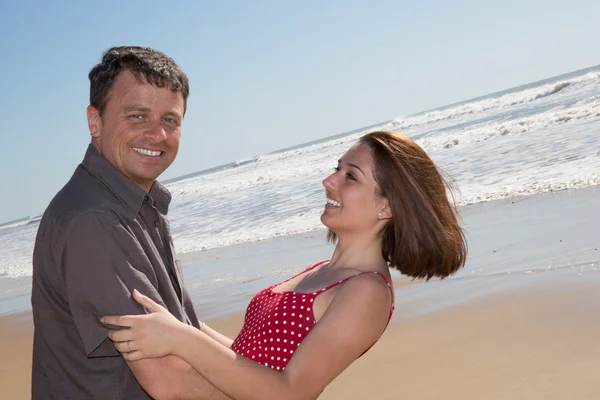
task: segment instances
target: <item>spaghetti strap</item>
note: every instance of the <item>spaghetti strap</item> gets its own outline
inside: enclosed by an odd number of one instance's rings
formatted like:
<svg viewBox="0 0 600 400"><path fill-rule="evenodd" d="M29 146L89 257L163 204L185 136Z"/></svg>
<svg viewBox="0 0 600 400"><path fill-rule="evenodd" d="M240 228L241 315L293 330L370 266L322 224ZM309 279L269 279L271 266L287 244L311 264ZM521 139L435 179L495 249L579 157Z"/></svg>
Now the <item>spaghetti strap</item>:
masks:
<svg viewBox="0 0 600 400"><path fill-rule="evenodd" d="M278 286L283 284L305 273L310 271L319 266L330 261L331 260L324 260L318 262L311 266L298 273L287 279L281 282L275 284L270 287L273 287Z"/></svg>
<svg viewBox="0 0 600 400"><path fill-rule="evenodd" d="M383 274L379 272L375 272L373 273L377 274L383 279L390 290L391 297L392 301L392 308L395 301L393 286Z"/></svg>
<svg viewBox="0 0 600 400"><path fill-rule="evenodd" d="M348 277L343 279L328 286L323 289L322 290L322 291L326 291L347 281L350 279L354 278L354 277L366 274L373 273L378 275L383 279L390 290L393 298L393 289L390 283L386 277L381 273L376 271L366 271Z"/></svg>
<svg viewBox="0 0 600 400"><path fill-rule="evenodd" d="M394 294L393 287L386 277L382 273L375 271L366 271L348 277L344 279L334 283L320 290L318 293L324 292L332 288L344 283L349 280L357 276L372 273L379 275L384 281L390 290L391 298L390 317L389 315L390 320L395 308L395 298ZM389 324L389 318L388 321Z"/></svg>

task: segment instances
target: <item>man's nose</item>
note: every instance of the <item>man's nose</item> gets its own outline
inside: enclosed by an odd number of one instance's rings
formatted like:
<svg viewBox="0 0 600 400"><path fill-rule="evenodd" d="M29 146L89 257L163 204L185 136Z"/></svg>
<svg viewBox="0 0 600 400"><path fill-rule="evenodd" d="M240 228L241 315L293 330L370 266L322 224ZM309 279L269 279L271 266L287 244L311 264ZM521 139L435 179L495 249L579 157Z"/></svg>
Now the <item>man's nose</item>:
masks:
<svg viewBox="0 0 600 400"><path fill-rule="evenodd" d="M167 140L167 133L164 127L160 121L156 122L153 122L149 124L145 133L145 136L151 139L156 142L161 142Z"/></svg>

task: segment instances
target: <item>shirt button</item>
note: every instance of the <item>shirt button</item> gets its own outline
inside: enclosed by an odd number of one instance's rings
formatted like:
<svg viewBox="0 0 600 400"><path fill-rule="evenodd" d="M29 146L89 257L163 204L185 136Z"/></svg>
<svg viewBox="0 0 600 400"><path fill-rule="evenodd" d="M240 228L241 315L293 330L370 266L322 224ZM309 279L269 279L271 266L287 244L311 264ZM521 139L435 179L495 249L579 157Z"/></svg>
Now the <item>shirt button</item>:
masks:
<svg viewBox="0 0 600 400"><path fill-rule="evenodd" d="M147 194L144 198L144 201L149 201L150 198Z"/></svg>
<svg viewBox="0 0 600 400"><path fill-rule="evenodd" d="M157 228L159 226L159 222L160 221L156 220L155 219L154 224Z"/></svg>

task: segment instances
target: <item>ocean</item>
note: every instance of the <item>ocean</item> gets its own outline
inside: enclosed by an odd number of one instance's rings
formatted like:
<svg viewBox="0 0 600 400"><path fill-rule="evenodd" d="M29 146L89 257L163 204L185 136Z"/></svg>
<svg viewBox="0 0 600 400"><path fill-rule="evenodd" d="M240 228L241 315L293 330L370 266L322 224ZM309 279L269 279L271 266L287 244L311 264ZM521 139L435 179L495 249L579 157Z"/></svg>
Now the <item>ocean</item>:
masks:
<svg viewBox="0 0 600 400"><path fill-rule="evenodd" d="M408 135L421 145L452 181L458 206L533 195L573 188L583 188L600 184L600 65L593 67L417 114L399 117L370 126L309 143L239 161L164 182L174 197L169 212L176 251L181 255L252 243L322 229L319 217L325 204L325 196L321 181L333 171L339 157L364 133L375 130L392 130ZM25 282L31 275L31 259L34 240L40 215L0 224L0 297L6 297L15 282ZM260 269L255 273L267 277L271 275L268 270Z"/></svg>

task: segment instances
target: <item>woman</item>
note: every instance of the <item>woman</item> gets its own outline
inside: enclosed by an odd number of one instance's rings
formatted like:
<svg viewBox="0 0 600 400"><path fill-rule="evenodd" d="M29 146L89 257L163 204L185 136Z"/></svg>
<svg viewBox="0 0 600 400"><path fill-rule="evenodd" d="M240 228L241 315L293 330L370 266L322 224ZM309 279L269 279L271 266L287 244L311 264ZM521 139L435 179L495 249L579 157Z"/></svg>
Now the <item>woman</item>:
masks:
<svg viewBox="0 0 600 400"><path fill-rule="evenodd" d="M339 161L334 173L323 181L326 193L326 204L321 220L328 229L328 240L337 244L330 261L318 263L286 281L263 290L253 298L247 309L243 328L234 341L203 325L200 330L179 322L162 307L134 290L134 298L149 311L149 315L102 318L102 322L132 328L108 333L126 360L175 355L186 361L217 388L233 399L315 399L333 379L375 344L387 326L394 308L394 297L389 268L398 268L403 274L416 278L447 277L464 265L466 254L466 242L453 205L448 199L444 180L434 164L424 151L408 137L390 132L373 132L362 137Z"/></svg>

